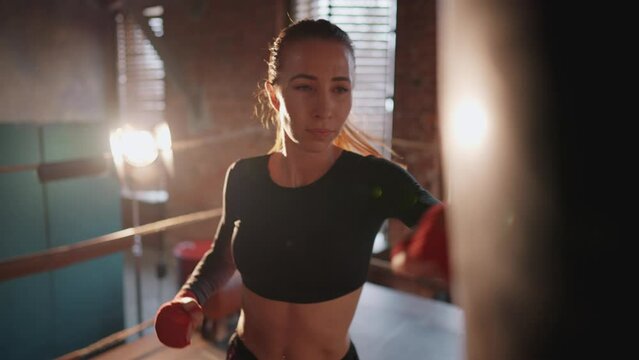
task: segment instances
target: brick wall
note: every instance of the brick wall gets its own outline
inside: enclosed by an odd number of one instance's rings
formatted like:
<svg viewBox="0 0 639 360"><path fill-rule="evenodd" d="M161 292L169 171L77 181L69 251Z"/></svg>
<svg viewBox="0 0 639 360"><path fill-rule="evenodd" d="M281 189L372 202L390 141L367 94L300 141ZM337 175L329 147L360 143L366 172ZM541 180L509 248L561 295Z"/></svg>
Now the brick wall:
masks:
<svg viewBox="0 0 639 360"><path fill-rule="evenodd" d="M407 165L410 173L427 189L437 197L442 199L444 192L441 175L439 130L437 104L436 49L436 1L432 0L421 1L399 0L397 4L397 22L395 72L395 103L393 117L393 137L419 142L422 148L394 145L394 150L401 156L398 161ZM391 221L390 232L391 242L406 234L402 225Z"/></svg>
<svg viewBox="0 0 639 360"><path fill-rule="evenodd" d="M0 122L9 123L105 122L113 119L115 107L115 25L112 12L94 2L80 2L72 0L39 1L35 0L14 1L0 0Z"/></svg>
<svg viewBox="0 0 639 360"><path fill-rule="evenodd" d="M171 56L165 60L165 66L172 66L175 74L183 78L177 82L167 78L167 109L166 116L176 140L209 137L225 139L200 147L175 153L176 176L172 180L170 186L170 199L167 205L167 217L221 206L223 181L227 167L236 159L265 153L272 146L273 136L271 132L260 128L260 124L253 116L254 96L257 86L266 77L266 62L268 45L281 27L283 2L254 0L238 1L226 0L213 2L167 2L164 13L165 43L170 50ZM213 237L218 219L197 225L185 227L168 233L172 242L193 238Z"/></svg>

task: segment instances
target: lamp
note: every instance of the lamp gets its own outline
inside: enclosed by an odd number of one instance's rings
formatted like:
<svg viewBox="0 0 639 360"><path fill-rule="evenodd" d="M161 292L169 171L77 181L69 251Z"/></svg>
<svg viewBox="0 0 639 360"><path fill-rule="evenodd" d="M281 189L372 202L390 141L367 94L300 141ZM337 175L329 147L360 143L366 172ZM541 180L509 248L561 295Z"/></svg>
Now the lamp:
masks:
<svg viewBox="0 0 639 360"><path fill-rule="evenodd" d="M135 199L151 203L164 202L169 198L166 189L166 176L173 176L173 159L171 135L168 125L163 121L150 129L140 129L127 124L112 131L110 137L111 150L114 162L122 187L122 195L126 198Z"/></svg>
<svg viewBox="0 0 639 360"><path fill-rule="evenodd" d="M139 201L150 203L160 203L168 200L168 192L166 188L166 178L173 175L173 160L171 136L169 125L163 122L150 128L140 129L127 124L112 131L110 135L110 144L113 161L121 184L121 195L125 198L130 199L132 204L132 224L135 228L140 225ZM132 252L134 258L137 314L138 323L142 323L141 265L142 249L141 236L136 234L133 241Z"/></svg>

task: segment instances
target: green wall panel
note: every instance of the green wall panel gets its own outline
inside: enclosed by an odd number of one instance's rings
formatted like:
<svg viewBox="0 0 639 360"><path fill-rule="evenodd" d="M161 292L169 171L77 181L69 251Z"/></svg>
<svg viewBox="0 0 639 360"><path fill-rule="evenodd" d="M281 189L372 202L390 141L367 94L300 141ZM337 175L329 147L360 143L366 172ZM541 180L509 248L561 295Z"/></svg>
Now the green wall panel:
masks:
<svg viewBox="0 0 639 360"><path fill-rule="evenodd" d="M110 151L109 144L109 134L108 127L103 124L52 124L43 126L43 145L45 150L44 159L45 162L53 162L83 158L89 158L102 155L105 152Z"/></svg>
<svg viewBox="0 0 639 360"><path fill-rule="evenodd" d="M38 125L4 124L0 124L0 166L20 165L29 164L36 164L40 162L39 152Z"/></svg>
<svg viewBox="0 0 639 360"><path fill-rule="evenodd" d="M45 220L45 212L43 200L43 191L34 170L25 172L0 174L0 230L0 260L35 252L45 250L47 246Z"/></svg>
<svg viewBox="0 0 639 360"><path fill-rule="evenodd" d="M54 340L51 336L53 321L53 305L51 287L50 274L44 273L0 282L0 320L0 359L45 359L53 357Z"/></svg>
<svg viewBox="0 0 639 360"><path fill-rule="evenodd" d="M52 314L53 314L50 275L45 273L7 281L0 283L0 293L2 297L0 309L0 317L2 321L0 325L0 353L3 359L36 359L53 358L54 339L50 336L53 321Z"/></svg>
<svg viewBox="0 0 639 360"><path fill-rule="evenodd" d="M124 325L123 298L123 271L124 263L122 254L116 254L63 268L53 273L54 304L56 309L54 322L56 329L64 329L55 334L57 356L88 345L110 334L122 329ZM80 178L51 182L45 185L49 199L50 239L52 246L66 245L112 232L121 229L119 187L116 179L110 176Z"/></svg>
<svg viewBox="0 0 639 360"><path fill-rule="evenodd" d="M51 274L43 273L0 282L0 359L39 359L52 357L53 339L50 335L53 324ZM38 180L35 170L0 174L0 260L11 258L47 249L44 199L43 190ZM39 152L38 129L35 125L0 124L0 166L35 164L39 163Z"/></svg>
<svg viewBox="0 0 639 360"><path fill-rule="evenodd" d="M98 177L89 177L50 182L45 185L48 196L51 246L57 246L66 245L121 229L121 216L119 188L117 180L112 176L100 176Z"/></svg>
<svg viewBox="0 0 639 360"><path fill-rule="evenodd" d="M0 230L0 260L46 249L46 233L44 218L43 192L34 169L29 171L17 172L0 174ZM38 130L37 126L31 125L0 124L0 166L35 164L39 163L39 151Z"/></svg>
<svg viewBox="0 0 639 360"><path fill-rule="evenodd" d="M124 325L123 304L123 291L122 278L123 258L122 254L116 254L63 268L53 273L54 303L55 307L54 322L56 329L61 329L54 334L56 355L61 355L88 345L104 337L123 329Z"/></svg>
<svg viewBox="0 0 639 360"><path fill-rule="evenodd" d="M85 346L123 328L124 324L123 293L123 255L119 253L77 264L47 273L43 273L0 282L0 359L49 359ZM113 175L67 179L40 184L35 170L0 174L0 260L73 243L121 229L121 218L119 184ZM39 164L42 152L45 163L98 156L108 151L108 128L101 124L64 124L46 125L39 131L39 125L22 125L0 124L0 166Z"/></svg>

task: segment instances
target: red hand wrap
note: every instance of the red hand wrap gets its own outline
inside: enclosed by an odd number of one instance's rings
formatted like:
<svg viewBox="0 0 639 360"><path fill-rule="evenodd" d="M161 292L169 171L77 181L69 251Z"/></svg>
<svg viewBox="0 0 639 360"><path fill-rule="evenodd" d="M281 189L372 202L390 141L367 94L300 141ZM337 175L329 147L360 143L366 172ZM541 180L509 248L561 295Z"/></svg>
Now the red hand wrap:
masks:
<svg viewBox="0 0 639 360"><path fill-rule="evenodd" d="M447 234L445 222L445 205L441 203L430 208L427 212L423 214L414 232L407 241L402 241L396 244L391 250L391 257L400 252L405 251L408 258L411 259L431 262L437 264L441 269L446 280L450 278L448 246Z"/></svg>
<svg viewBox="0 0 639 360"><path fill-rule="evenodd" d="M175 348L183 348L190 344L189 334L192 326L192 318L190 313L194 311L203 311L199 305L188 311L184 308L184 304L181 300L185 298L193 298L197 304L197 299L193 293L189 291L183 291L177 295L174 299L161 305L156 314L155 323L155 329L158 338L164 345Z"/></svg>

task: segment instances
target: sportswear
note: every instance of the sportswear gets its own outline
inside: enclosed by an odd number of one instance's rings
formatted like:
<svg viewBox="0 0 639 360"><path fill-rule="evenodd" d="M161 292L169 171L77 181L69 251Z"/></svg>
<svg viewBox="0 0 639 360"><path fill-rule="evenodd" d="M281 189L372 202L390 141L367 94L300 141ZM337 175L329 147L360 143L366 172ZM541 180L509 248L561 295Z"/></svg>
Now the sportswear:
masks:
<svg viewBox="0 0 639 360"><path fill-rule="evenodd" d="M225 183L224 210L213 246L204 256L183 288L193 292L201 305L217 289L223 285L237 268L241 274L244 286L259 295L268 299L296 303L312 303L330 300L347 294L362 286L366 280L374 239L386 218L398 218L410 227L416 224L423 212L440 201L421 187L413 177L401 167L385 159L361 155L343 150L331 168L315 182L304 186L292 188L283 187L272 181L268 168L269 155L239 160L228 169Z"/></svg>

